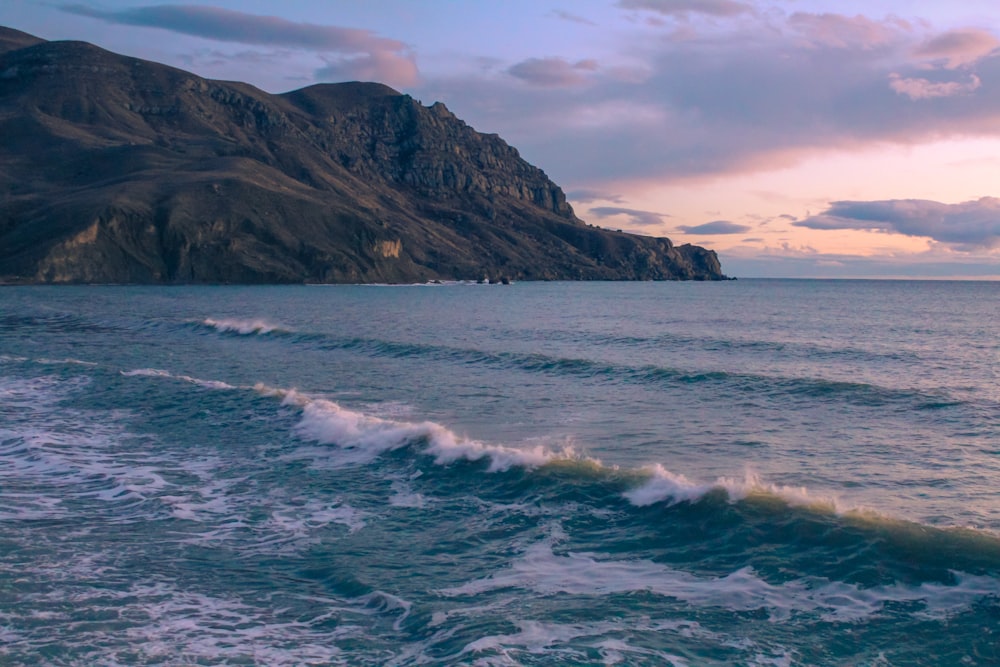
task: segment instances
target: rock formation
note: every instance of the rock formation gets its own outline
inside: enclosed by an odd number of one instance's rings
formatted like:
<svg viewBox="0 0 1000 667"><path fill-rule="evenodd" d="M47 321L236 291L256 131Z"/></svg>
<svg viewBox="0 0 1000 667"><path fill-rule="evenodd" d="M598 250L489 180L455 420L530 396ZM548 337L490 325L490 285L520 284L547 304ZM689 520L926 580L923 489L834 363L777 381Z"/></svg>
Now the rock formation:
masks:
<svg viewBox="0 0 1000 667"><path fill-rule="evenodd" d="M576 218L561 189L496 135L478 133L437 102L428 107L379 83L321 84L280 95L270 95L247 84L207 80L176 68L115 54L83 42L48 42L14 30L0 30L0 282L113 282L120 283L411 282L438 279L723 279L716 253L699 247L592 227Z"/></svg>

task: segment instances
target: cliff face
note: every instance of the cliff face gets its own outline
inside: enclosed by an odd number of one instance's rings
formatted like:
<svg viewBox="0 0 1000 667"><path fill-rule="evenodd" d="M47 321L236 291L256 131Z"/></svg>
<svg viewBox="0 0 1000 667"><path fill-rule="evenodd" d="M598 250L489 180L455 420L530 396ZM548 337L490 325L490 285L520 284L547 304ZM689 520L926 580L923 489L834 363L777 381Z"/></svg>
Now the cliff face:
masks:
<svg viewBox="0 0 1000 667"><path fill-rule="evenodd" d="M0 282L408 282L435 279L721 279L716 253L693 246L674 247L668 239L637 236L590 227L577 219L559 187L497 136L477 133L439 103L428 107L381 84L352 83L314 86L282 95L270 95L245 84L213 81L152 62L119 56L81 42L45 42L24 33L0 28L0 239Z"/></svg>

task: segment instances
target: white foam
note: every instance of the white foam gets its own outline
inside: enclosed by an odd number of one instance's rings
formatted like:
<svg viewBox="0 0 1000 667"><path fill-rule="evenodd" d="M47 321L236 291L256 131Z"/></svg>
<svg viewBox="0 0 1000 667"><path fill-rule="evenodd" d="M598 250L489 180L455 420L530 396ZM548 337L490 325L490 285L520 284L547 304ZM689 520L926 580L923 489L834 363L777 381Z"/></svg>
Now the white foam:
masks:
<svg viewBox="0 0 1000 667"><path fill-rule="evenodd" d="M247 604L239 600L180 589L165 583L142 583L120 591L105 587L89 589L76 586L69 590L57 588L44 595L34 595L34 604L65 606L67 598L73 600L75 606L89 608L117 619L112 627L103 623L78 623L74 628L74 647L85 656L87 664L261 664L283 666L345 664L344 651L336 644L368 639L366 631L358 626L334 622L344 610L362 618L377 613L365 607L369 597L351 603L345 608L331 607L329 598L313 614L292 614L286 610ZM52 643L50 628L35 623L32 632L8 633L2 654L30 656ZM122 655L130 656L126 663L119 662Z"/></svg>
<svg viewBox="0 0 1000 667"><path fill-rule="evenodd" d="M426 499L422 494L415 492L409 484L401 480L394 480L391 484L391 489L393 494L389 499L390 505L397 507L423 509L427 503Z"/></svg>
<svg viewBox="0 0 1000 667"><path fill-rule="evenodd" d="M514 622L518 629L517 633L486 636L469 643L462 650L460 655L491 651L511 659L511 664L521 664L509 650L516 647L533 655L548 654L561 658L560 662L576 664L586 660L586 654L576 650L568 650L565 645L576 640L626 632L646 631L662 633L676 630L682 623L643 623L639 628L635 623L603 622L568 624L530 620L518 620ZM688 667L689 663L682 657L664 652L633 646L621 639L608 638L591 642L591 646L598 649L605 665L626 664L632 659L655 660L656 664L669 665L673 667ZM584 642L576 642L585 646Z"/></svg>
<svg viewBox="0 0 1000 667"><path fill-rule="evenodd" d="M42 358L35 360L35 363L43 365L78 365L94 367L99 365L96 363L73 358L55 359Z"/></svg>
<svg viewBox="0 0 1000 667"><path fill-rule="evenodd" d="M0 357L0 362L9 363L20 363L29 361L29 358L21 356L1 354Z"/></svg>
<svg viewBox="0 0 1000 667"><path fill-rule="evenodd" d="M649 479L643 485L624 494L627 499L633 504L640 507L662 502L672 504L700 499L714 487L710 484L699 484L691 482L683 475L673 473L663 467L659 463L647 468Z"/></svg>
<svg viewBox="0 0 1000 667"><path fill-rule="evenodd" d="M121 375L128 377L161 377L170 378L175 377L171 373L165 370L149 368L144 368L140 369L136 369L127 371L121 371Z"/></svg>
<svg viewBox="0 0 1000 667"><path fill-rule="evenodd" d="M792 506L824 508L838 513L864 510L859 507L845 508L836 497L814 496L804 487L781 486L764 482L754 473L747 471L742 479L733 477L721 477L710 483L694 482L683 475L674 473L658 463L643 469L647 479L643 484L622 494L634 505L642 507L662 502L668 505L697 501L714 491L724 492L730 501L734 502L756 496L764 496L778 498Z"/></svg>
<svg viewBox="0 0 1000 667"><path fill-rule="evenodd" d="M67 512L62 501L69 498L92 498L105 502L141 501L168 486L159 465L125 428L122 419L125 415L112 412L89 412L68 408L60 402L67 394L86 386L86 379L66 380L48 377L24 379L0 378L0 393L4 398L0 411L0 454L7 464L0 469L0 516L17 519L65 516ZM34 494L19 494L12 491L18 488L33 488Z"/></svg>
<svg viewBox="0 0 1000 667"><path fill-rule="evenodd" d="M555 554L549 539L532 545L506 569L489 577L439 591L444 596L468 596L501 589L529 590L539 594L606 595L636 592L649 592L696 606L720 608L736 612L766 610L773 621L781 621L797 613L818 614L824 621L857 622L877 614L890 602L909 602L923 605L913 615L935 619L943 619L967 609L982 599L1000 595L1000 579L953 572L956 585L928 583L912 586L898 584L866 588L816 577L772 584L762 579L748 566L721 577L702 577L648 560L617 560L601 554L583 553Z"/></svg>
<svg viewBox="0 0 1000 667"><path fill-rule="evenodd" d="M305 537L315 530L331 524L345 525L350 533L355 533L366 526L365 518L369 513L354 508L349 505L340 503L325 503L315 500L311 500L300 506L290 505L272 512L269 525L281 531L290 533L296 537Z"/></svg>
<svg viewBox="0 0 1000 667"><path fill-rule="evenodd" d="M558 450L553 450L541 445L523 448L485 443L460 437L443 426L430 421L411 422L386 419L348 409L330 400L311 397L294 389L284 389L258 384L254 388L263 395L281 398L284 405L298 407L302 412L302 418L294 429L300 438L338 447L337 464L352 465L369 463L385 453L405 447L423 444L422 453L433 457L436 464L448 465L461 460L474 461L489 459L488 472L506 471L513 467L537 468L558 460L581 460L572 447L566 446Z"/></svg>
<svg viewBox="0 0 1000 667"><path fill-rule="evenodd" d="M212 327L221 332L232 333L237 333L241 335L251 335L253 334L262 335L277 331L282 332L290 331L289 329L277 324L272 323L262 319L240 319L230 318L218 320L207 318L201 322L207 326Z"/></svg>
<svg viewBox="0 0 1000 667"><path fill-rule="evenodd" d="M146 368L124 371L120 371L121 375L128 377L158 377L163 378L176 379L210 389L237 389L238 387L221 381L213 380L206 380L182 374L178 375L162 369Z"/></svg>

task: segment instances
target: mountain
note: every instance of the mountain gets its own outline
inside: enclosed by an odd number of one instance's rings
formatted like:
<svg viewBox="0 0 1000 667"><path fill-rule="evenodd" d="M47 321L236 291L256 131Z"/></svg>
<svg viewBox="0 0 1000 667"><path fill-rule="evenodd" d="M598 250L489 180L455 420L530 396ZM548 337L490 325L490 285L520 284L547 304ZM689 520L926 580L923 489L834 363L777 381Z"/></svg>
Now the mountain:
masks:
<svg viewBox="0 0 1000 667"><path fill-rule="evenodd" d="M373 83L321 84L275 96L244 83L213 81L161 64L118 55L81 41L46 41L16 30L0 29L0 283L177 283L412 282L436 279L723 279L716 253L694 246L593 227L576 218L561 189L496 135L477 133L438 102L428 107L384 85Z"/></svg>

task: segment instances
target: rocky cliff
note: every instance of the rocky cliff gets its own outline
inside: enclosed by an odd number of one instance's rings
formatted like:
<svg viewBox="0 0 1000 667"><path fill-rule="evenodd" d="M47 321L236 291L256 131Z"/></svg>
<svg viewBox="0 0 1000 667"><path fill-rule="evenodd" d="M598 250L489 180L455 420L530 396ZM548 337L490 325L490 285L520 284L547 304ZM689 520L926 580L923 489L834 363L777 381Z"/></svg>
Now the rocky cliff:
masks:
<svg viewBox="0 0 1000 667"><path fill-rule="evenodd" d="M207 80L178 69L114 54L83 42L50 42L0 27L0 262L0 281L170 283L217 282L409 282L436 279L722 279L716 253L697 247L591 227L576 218L561 189L496 135L477 133L438 102L428 107L385 86L371 83L322 84L275 96L246 84Z"/></svg>

